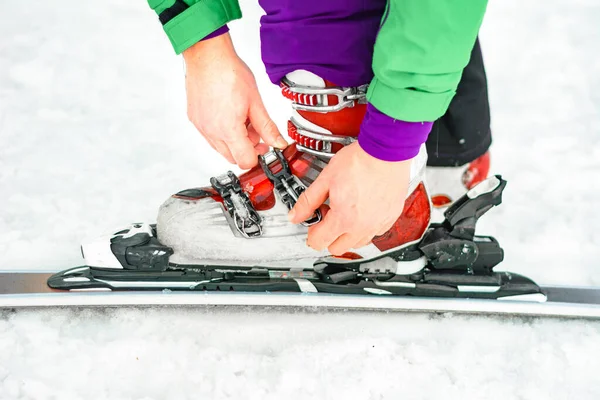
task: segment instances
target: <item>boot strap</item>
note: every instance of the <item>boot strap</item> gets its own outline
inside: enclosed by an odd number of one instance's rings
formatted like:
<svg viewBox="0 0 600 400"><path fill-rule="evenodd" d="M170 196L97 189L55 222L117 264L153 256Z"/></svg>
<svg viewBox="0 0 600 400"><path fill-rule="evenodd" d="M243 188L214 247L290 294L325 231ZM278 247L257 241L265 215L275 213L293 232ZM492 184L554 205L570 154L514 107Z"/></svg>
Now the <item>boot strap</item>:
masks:
<svg viewBox="0 0 600 400"><path fill-rule="evenodd" d="M283 96L293 101L292 107L296 110L326 113L327 112L336 112L348 107L353 107L357 104L367 104L366 93L368 88L368 84L355 87L336 87L318 88L314 87L297 85L284 77L281 81L282 92Z"/></svg>
<svg viewBox="0 0 600 400"><path fill-rule="evenodd" d="M346 136L327 134L316 132L305 126L298 120L292 116L288 122L288 133L291 139L295 141L298 150L324 158L328 159L332 158L335 153L334 145L336 144L340 145L339 147L345 146L354 142L357 138L350 136Z"/></svg>

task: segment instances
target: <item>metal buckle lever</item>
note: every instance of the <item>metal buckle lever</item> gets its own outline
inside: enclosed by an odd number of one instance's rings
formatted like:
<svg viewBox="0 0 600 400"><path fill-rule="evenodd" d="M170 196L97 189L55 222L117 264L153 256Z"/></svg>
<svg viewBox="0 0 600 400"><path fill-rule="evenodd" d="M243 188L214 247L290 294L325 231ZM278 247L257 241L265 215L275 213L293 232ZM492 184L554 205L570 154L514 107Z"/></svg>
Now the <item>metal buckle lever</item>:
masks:
<svg viewBox="0 0 600 400"><path fill-rule="evenodd" d="M318 104L314 105L303 104L295 102L292 106L295 110L319 112L336 112L348 107L354 107L355 101L359 104L366 104L366 93L368 88L368 84L363 85L356 87L333 87L321 88L295 85L291 81L284 77L282 81L292 93L304 95L312 95L317 96ZM334 105L327 105L327 96L332 95L338 97L338 103Z"/></svg>
<svg viewBox="0 0 600 400"><path fill-rule="evenodd" d="M356 141L356 138L350 136L346 136L327 134L312 131L305 127L302 122L292 116L289 120L296 129L296 133L301 137L306 137L314 140L322 144L322 149L318 150L302 145L301 140L297 140L297 148L301 151L329 159L333 157L334 153L332 150L332 144L337 143L346 146Z"/></svg>
<svg viewBox="0 0 600 400"><path fill-rule="evenodd" d="M232 172L228 170L227 174L211 178L210 182L212 186L222 198L226 210L232 218L238 231L246 238L252 238L262 236L262 220L260 216L253 206L247 194L243 191L238 177Z"/></svg>
<svg viewBox="0 0 600 400"><path fill-rule="evenodd" d="M271 169L264 156L259 156L259 162L269 180L273 183L275 193L277 193L282 202L291 210L299 199L299 196L307 189L298 178L291 172L289 165L280 149L273 149L272 153L275 155L281 166L281 170L276 173ZM320 210L317 209L311 217L301 224L307 226L313 225L321 221L322 217Z"/></svg>

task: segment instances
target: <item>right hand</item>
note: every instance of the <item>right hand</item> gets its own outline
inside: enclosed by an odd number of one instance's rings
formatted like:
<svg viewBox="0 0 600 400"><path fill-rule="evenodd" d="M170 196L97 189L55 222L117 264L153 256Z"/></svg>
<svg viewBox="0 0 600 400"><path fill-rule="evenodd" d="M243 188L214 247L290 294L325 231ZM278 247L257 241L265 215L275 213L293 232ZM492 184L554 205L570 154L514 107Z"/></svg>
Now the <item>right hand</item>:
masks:
<svg viewBox="0 0 600 400"><path fill-rule="evenodd" d="M205 138L211 146L229 161L243 169L253 168L258 162L258 155L266 153L270 146L282 149L286 147L287 143L268 114L261 99L254 76L246 64L237 56L228 33L202 41L185 50L183 54L186 65L186 85L188 118Z"/></svg>
<svg viewBox="0 0 600 400"><path fill-rule="evenodd" d="M337 152L313 183L302 193L289 215L290 221L295 224L301 223L313 214L320 207L324 219L317 224L310 226L308 230L307 245L318 251L328 249L331 254L340 256L352 249L358 249L370 243L374 237L385 234L394 224L402 213L410 181L411 160L389 162L378 159L365 152L357 141ZM330 203L324 205L328 198Z"/></svg>

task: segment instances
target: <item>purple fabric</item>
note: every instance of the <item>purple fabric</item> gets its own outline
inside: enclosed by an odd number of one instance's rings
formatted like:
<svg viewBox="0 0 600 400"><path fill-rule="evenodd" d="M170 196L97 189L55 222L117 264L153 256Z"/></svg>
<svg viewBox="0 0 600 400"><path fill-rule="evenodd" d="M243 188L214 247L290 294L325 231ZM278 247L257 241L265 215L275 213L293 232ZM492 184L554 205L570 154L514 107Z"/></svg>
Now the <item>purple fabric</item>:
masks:
<svg viewBox="0 0 600 400"><path fill-rule="evenodd" d="M373 76L371 65L374 43L387 0L258 0L266 14L261 19L261 38L262 58L271 81L276 84L288 73L297 69L305 69L340 86L356 86L370 82Z"/></svg>
<svg viewBox="0 0 600 400"><path fill-rule="evenodd" d="M376 158L386 161L401 161L413 158L418 154L421 146L427 139L433 124L432 122L408 122L394 119L380 112L370 103L367 107L367 112L363 120L358 138L359 144L364 151Z"/></svg>
<svg viewBox="0 0 600 400"><path fill-rule="evenodd" d="M261 44L262 58L268 75L273 84L278 84L282 77L297 69L307 70L337 85L344 86L356 86L369 83L374 76L371 67L374 44L386 6L386 0L258 0L266 14L261 19ZM426 140L432 126L432 122L407 122L394 119L382 113L369 103L367 114L363 121L358 139L360 145L367 153L376 158L388 161L399 161L413 158L418 152L420 147Z"/></svg>
<svg viewBox="0 0 600 400"><path fill-rule="evenodd" d="M203 40L205 40L213 38L221 35L228 32L229 30L228 26L226 25L224 25L202 39Z"/></svg>

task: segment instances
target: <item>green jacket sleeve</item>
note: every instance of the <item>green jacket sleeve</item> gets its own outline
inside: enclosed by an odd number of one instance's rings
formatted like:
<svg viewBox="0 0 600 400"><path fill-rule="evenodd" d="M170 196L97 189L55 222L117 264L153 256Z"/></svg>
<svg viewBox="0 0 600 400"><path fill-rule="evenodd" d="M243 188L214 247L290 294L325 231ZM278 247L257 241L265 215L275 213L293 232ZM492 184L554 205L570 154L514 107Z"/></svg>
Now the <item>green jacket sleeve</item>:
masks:
<svg viewBox="0 0 600 400"><path fill-rule="evenodd" d="M467 64L486 10L487 0L388 0L387 9L375 45L372 65L374 76L367 94L370 103L383 113L396 119L412 122L434 121L445 113L455 93L464 68Z"/></svg>
<svg viewBox="0 0 600 400"><path fill-rule="evenodd" d="M171 43L176 53L179 54L211 33L231 21L242 17L238 0L148 0L149 6L156 12Z"/></svg>

